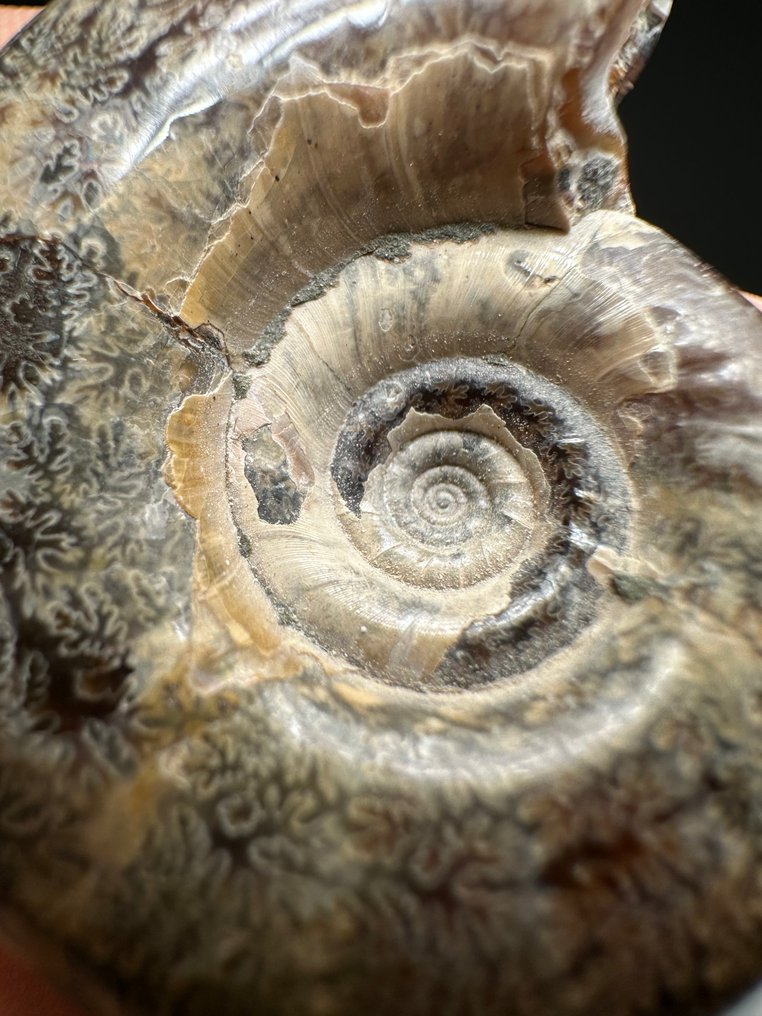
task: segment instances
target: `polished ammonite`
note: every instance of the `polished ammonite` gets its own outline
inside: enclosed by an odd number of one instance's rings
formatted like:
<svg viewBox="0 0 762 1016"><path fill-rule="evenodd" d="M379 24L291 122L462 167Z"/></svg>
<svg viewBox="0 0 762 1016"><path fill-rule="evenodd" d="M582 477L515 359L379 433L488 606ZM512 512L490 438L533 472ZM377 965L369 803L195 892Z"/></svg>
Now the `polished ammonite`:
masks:
<svg viewBox="0 0 762 1016"><path fill-rule="evenodd" d="M0 402L0 926L68 983L95 1012L168 1016L490 1016L717 1016L762 975L762 534L760 525L762 329L758 312L682 247L632 214L615 100L630 84L667 14L667 0L56 0L0 57Z"/></svg>

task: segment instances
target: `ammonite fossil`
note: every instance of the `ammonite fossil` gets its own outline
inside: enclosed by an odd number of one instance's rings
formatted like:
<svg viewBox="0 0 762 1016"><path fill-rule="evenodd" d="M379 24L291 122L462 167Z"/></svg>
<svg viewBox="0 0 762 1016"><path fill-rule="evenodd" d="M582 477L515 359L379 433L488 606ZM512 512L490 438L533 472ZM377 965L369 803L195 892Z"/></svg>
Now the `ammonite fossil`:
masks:
<svg viewBox="0 0 762 1016"><path fill-rule="evenodd" d="M0 508L0 887L4 930L67 971L94 1012L298 1016L677 1016L720 1013L762 976L762 532L759 522L762 325L757 311L676 242L632 215L615 100L630 85L669 8L665 0L57 0L0 57L3 160L0 257L2 438Z"/></svg>

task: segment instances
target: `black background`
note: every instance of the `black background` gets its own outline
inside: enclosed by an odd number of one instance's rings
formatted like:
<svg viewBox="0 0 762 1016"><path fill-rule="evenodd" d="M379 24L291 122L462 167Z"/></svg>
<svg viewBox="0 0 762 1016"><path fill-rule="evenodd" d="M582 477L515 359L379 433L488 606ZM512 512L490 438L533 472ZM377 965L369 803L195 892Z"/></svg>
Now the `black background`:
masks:
<svg viewBox="0 0 762 1016"><path fill-rule="evenodd" d="M672 13L654 53L630 95L623 100L620 110L629 138L631 182L639 214L670 232L743 289L762 294L762 162L760 155L762 128L762 19L759 0L674 0Z"/></svg>
<svg viewBox="0 0 762 1016"><path fill-rule="evenodd" d="M632 186L639 214L670 232L742 288L762 295L762 161L760 157L762 120L762 4L759 0L674 0L673 11L660 41L634 89L622 102L621 113L630 141L630 167Z"/></svg>

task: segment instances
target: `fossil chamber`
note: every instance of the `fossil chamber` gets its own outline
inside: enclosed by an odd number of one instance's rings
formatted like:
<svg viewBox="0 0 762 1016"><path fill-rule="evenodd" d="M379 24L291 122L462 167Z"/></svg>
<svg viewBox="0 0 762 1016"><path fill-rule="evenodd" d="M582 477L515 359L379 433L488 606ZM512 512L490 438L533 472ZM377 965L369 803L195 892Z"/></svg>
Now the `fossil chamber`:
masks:
<svg viewBox="0 0 762 1016"><path fill-rule="evenodd" d="M762 447L762 321L756 308L676 241L634 215L616 101L631 86L669 11L665 0L57 0L0 54L0 563L0 930L93 1013L109 1016L490 1016L724 1016L762 977Z"/></svg>

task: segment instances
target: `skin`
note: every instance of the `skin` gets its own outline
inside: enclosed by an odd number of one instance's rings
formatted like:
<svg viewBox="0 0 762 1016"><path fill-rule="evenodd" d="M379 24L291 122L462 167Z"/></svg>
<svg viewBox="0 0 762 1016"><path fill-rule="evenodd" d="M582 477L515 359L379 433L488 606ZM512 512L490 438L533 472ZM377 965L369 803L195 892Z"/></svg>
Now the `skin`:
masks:
<svg viewBox="0 0 762 1016"><path fill-rule="evenodd" d="M10 7L0 6L0 46L4 45L27 23L38 13L41 8L37 7Z"/></svg>
<svg viewBox="0 0 762 1016"><path fill-rule="evenodd" d="M68 1001L37 971L11 949L0 944L0 1013L7 1016L86 1016L86 1012ZM39 7L0 7L0 48L4 45L40 11ZM750 301L762 312L762 297L745 294Z"/></svg>
<svg viewBox="0 0 762 1016"><path fill-rule="evenodd" d="M64 998L46 979L8 948L0 947L0 1011L6 1016L73 1016L86 1016L85 1012Z"/></svg>

